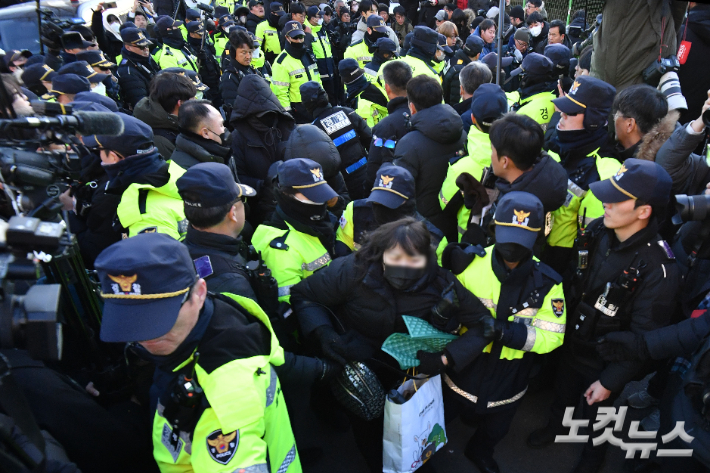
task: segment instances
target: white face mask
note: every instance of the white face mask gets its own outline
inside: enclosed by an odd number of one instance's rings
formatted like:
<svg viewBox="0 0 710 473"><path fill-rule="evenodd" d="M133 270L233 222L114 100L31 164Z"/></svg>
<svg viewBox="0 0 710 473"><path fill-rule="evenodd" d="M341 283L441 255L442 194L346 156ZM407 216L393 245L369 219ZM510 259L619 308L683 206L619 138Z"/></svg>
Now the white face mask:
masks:
<svg viewBox="0 0 710 473"><path fill-rule="evenodd" d="M114 33L119 33L121 24L116 22L114 22L109 25L112 31L116 32Z"/></svg>
<svg viewBox="0 0 710 473"><path fill-rule="evenodd" d="M542 30L542 26L537 26L530 28L530 32L533 37L535 37L539 36Z"/></svg>
<svg viewBox="0 0 710 473"><path fill-rule="evenodd" d="M324 24L323 23L323 19L321 18L320 18L317 20L317 24L320 25Z"/></svg>
<svg viewBox="0 0 710 473"><path fill-rule="evenodd" d="M260 56L260 49L255 49L252 53L252 59L258 59Z"/></svg>
<svg viewBox="0 0 710 473"><path fill-rule="evenodd" d="M246 18L248 17L244 16L240 16L239 18L241 23L246 23Z"/></svg>
<svg viewBox="0 0 710 473"><path fill-rule="evenodd" d="M13 71L12 74L17 81L21 84L23 84L23 82L21 78L22 73L24 72L23 69L22 69L18 67L18 68Z"/></svg>
<svg viewBox="0 0 710 473"><path fill-rule="evenodd" d="M106 86L102 83L98 83L92 90L92 92L105 96L107 95L106 90Z"/></svg>

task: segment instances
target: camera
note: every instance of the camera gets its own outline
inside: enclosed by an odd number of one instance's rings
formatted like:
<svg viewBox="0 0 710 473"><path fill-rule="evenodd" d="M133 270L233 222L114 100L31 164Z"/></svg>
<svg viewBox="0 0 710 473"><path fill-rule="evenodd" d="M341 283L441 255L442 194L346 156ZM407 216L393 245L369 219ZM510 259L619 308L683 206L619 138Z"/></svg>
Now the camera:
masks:
<svg viewBox="0 0 710 473"><path fill-rule="evenodd" d="M690 196L681 194L675 196L676 200L676 208L678 212L677 216L679 217L682 222L695 221L703 221L707 219L710 214L710 196L702 194L700 195ZM680 223L675 218L674 219L674 223Z"/></svg>
<svg viewBox="0 0 710 473"><path fill-rule="evenodd" d="M643 71L643 79L645 83L654 87L657 87L663 75L669 72L678 72L680 65L678 58L674 55L672 55L667 58L660 58L656 60Z"/></svg>

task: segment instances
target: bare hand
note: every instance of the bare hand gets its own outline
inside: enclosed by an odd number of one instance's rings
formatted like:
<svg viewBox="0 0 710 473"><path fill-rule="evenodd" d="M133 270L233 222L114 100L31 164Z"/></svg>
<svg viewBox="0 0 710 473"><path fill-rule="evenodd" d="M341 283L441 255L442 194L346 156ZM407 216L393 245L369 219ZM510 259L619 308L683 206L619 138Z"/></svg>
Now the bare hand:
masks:
<svg viewBox="0 0 710 473"><path fill-rule="evenodd" d="M708 90L708 99L703 105L700 117L691 123L691 126L696 133L701 133L705 129L705 125L702 119L703 113L710 108L710 90Z"/></svg>
<svg viewBox="0 0 710 473"><path fill-rule="evenodd" d="M565 96L565 94L562 88L561 80L558 80L557 86L558 90L558 97L561 98Z"/></svg>
<svg viewBox="0 0 710 473"><path fill-rule="evenodd" d="M587 401L588 405L593 405L594 403L601 402L609 398L611 391L607 389L603 386L599 380L597 380L588 388L584 395Z"/></svg>
<svg viewBox="0 0 710 473"><path fill-rule="evenodd" d="M85 388L86 392L95 397L99 397L100 393L95 387L93 382L89 382Z"/></svg>
<svg viewBox="0 0 710 473"><path fill-rule="evenodd" d="M337 203L340 197L336 196L327 201L327 207L334 207ZM708 185L710 185L709 183Z"/></svg>
<svg viewBox="0 0 710 473"><path fill-rule="evenodd" d="M63 206L63 210L69 211L74 209L75 203L73 196L71 194L71 189L68 189L58 197Z"/></svg>
<svg viewBox="0 0 710 473"><path fill-rule="evenodd" d="M706 194L704 195L710 195L710 183L706 184L706 189L704 193Z"/></svg>

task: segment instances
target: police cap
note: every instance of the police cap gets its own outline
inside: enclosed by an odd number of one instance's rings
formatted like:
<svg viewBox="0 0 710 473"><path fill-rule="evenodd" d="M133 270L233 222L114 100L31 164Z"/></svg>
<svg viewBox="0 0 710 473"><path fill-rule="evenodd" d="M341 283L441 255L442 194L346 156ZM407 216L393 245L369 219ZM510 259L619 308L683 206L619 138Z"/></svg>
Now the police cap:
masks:
<svg viewBox="0 0 710 473"><path fill-rule="evenodd" d="M290 187L301 193L310 200L317 203L324 203L339 195L327 184L324 178L324 174L320 165L313 160L301 158L296 158L284 162L278 166L278 177L279 185L285 187Z"/></svg>
<svg viewBox="0 0 710 473"><path fill-rule="evenodd" d="M113 151L125 158L139 154L145 154L154 150L153 143L153 132L150 126L138 119L123 113L116 113L122 120L124 124L124 131L120 136L94 135L83 136L82 140L85 146L89 148L95 148Z"/></svg>
<svg viewBox="0 0 710 473"><path fill-rule="evenodd" d="M670 197L672 181L668 172L655 162L633 158L628 158L615 175L602 181L595 182L590 185L590 191L603 203L617 203L632 199L642 201L654 206L664 206L668 204Z"/></svg>
<svg viewBox="0 0 710 473"><path fill-rule="evenodd" d="M371 194L366 201L380 204L391 209L396 209L411 199L415 199L415 180L409 171L403 167L389 163L385 163L379 168Z"/></svg>
<svg viewBox="0 0 710 473"><path fill-rule="evenodd" d="M179 194L183 199L185 205L189 207L208 208L220 207L235 202L243 197L251 197L256 195L256 191L248 186L236 183L229 167L225 164L213 162L205 162L190 167L176 182Z"/></svg>
<svg viewBox="0 0 710 473"><path fill-rule="evenodd" d="M497 243L516 243L527 248L532 249L540 231L545 225L545 213L541 202L535 195L525 192L513 191L504 195L499 201L494 215L495 227L495 237Z"/></svg>

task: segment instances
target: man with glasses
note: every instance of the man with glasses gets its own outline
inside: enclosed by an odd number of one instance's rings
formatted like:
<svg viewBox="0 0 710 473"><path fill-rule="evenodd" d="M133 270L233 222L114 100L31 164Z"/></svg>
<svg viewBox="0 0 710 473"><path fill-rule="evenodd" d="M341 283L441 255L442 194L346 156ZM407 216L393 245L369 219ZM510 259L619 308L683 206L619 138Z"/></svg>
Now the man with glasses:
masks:
<svg viewBox="0 0 710 473"><path fill-rule="evenodd" d="M178 113L178 126L181 132L177 137L175 143L175 150L171 156L171 161L186 170L201 162L215 162L227 164L231 155L231 148L225 145L226 132L221 113L206 100L191 100L181 106Z"/></svg>
<svg viewBox="0 0 710 473"><path fill-rule="evenodd" d="M137 28L126 28L120 32L124 45L121 53L122 59L116 74L119 84L124 105L128 109L133 109L138 102L149 94L150 81L161 68L150 55L149 46L154 44L145 37L143 31Z"/></svg>
<svg viewBox="0 0 710 473"><path fill-rule="evenodd" d="M525 13L526 17L530 15L535 12L539 12L543 18L543 19L547 19L547 13L544 8L542 4L542 0L528 0L525 5Z"/></svg>
<svg viewBox="0 0 710 473"><path fill-rule="evenodd" d="M176 181L184 173L184 169L173 162L165 162L153 144L153 132L148 125L137 119L122 113L117 113L124 123L124 132L119 136L97 135L82 136L82 140L85 146L98 152L104 170L108 176L109 181L105 188L106 195L114 196L116 206L116 218L112 226L126 237L132 237L138 234L149 233L163 233L175 239L182 239L186 233L188 224L184 214L183 203L177 191Z"/></svg>

